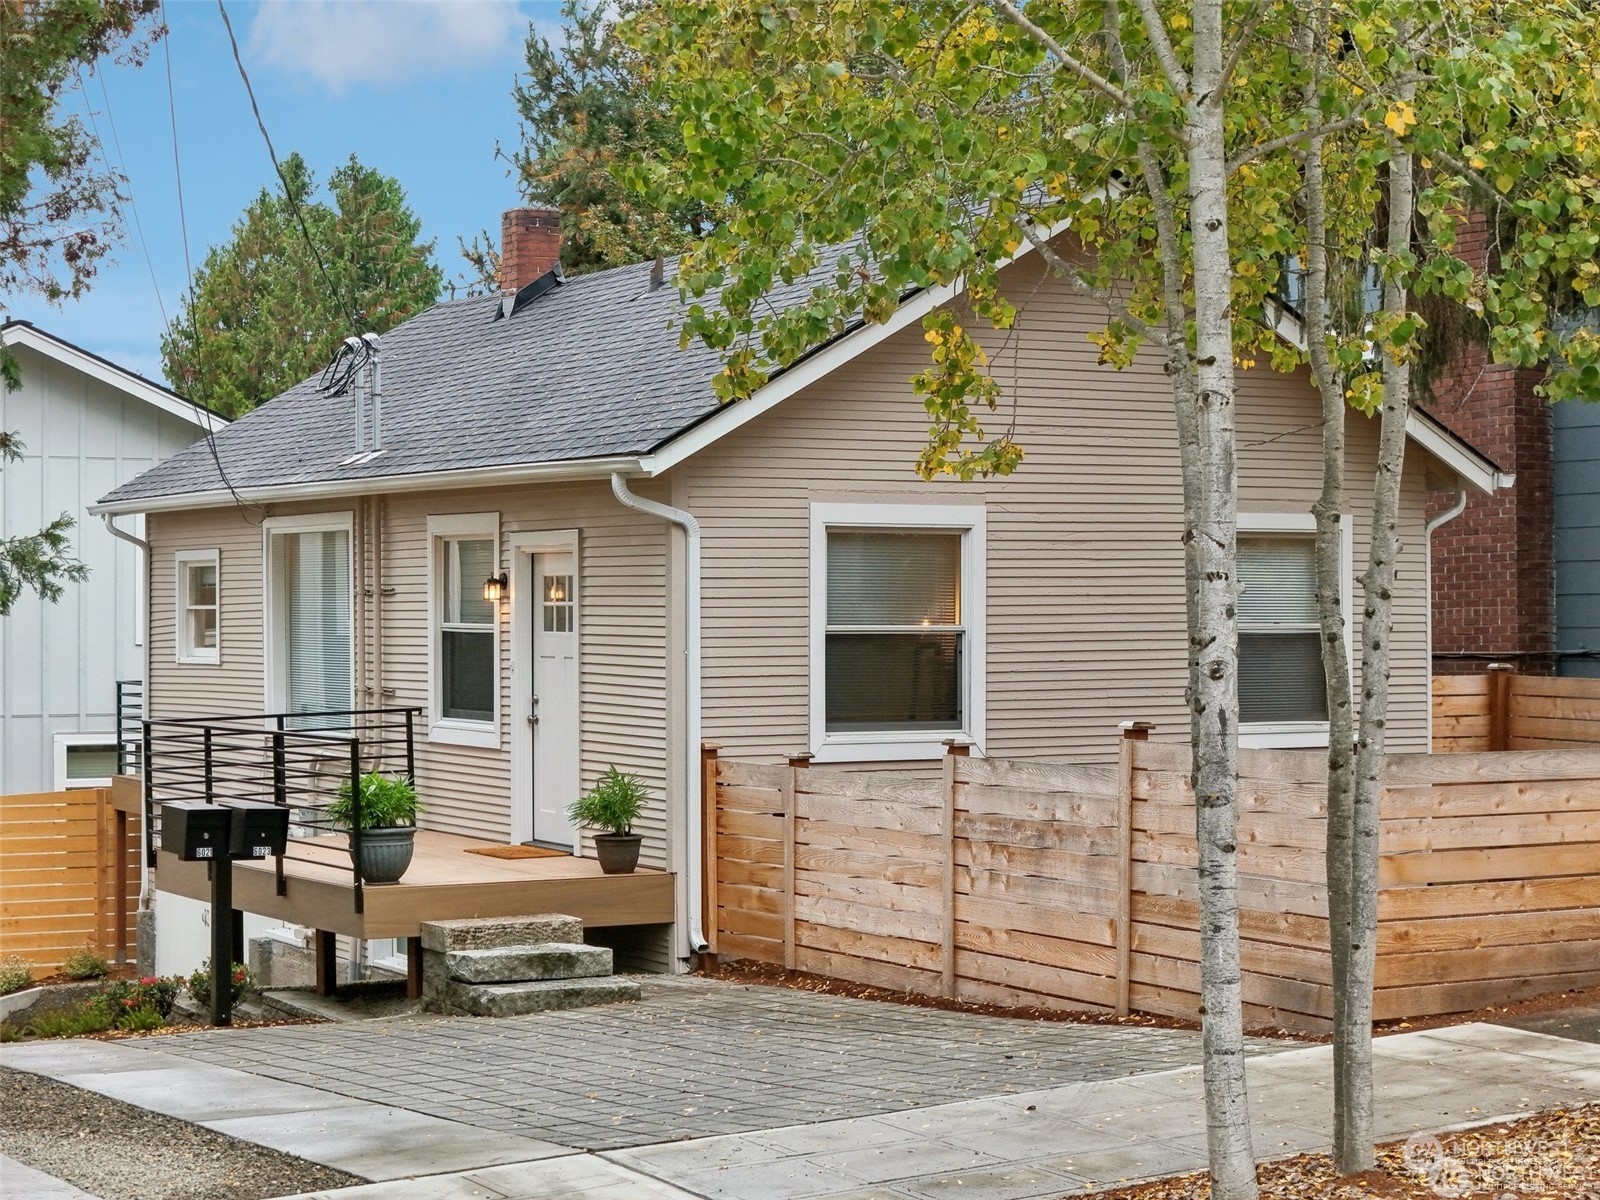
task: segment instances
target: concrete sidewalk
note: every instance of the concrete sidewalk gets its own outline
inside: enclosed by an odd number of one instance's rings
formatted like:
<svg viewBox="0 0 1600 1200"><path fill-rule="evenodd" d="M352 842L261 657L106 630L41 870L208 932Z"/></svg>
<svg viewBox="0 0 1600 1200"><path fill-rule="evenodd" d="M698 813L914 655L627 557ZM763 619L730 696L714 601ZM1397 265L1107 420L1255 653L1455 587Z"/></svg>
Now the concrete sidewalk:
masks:
<svg viewBox="0 0 1600 1200"><path fill-rule="evenodd" d="M941 1200L1041 1200L1129 1180L1202 1169L1206 1162L1199 1068L1189 1067L879 1114L586 1154L555 1145L124 1044L59 1042L5 1047L0 1064L33 1071L380 1182L316 1195L318 1200L664 1200L676 1197L728 1197L740 1200ZM1600 1045L1498 1026L1473 1025L1382 1038L1377 1042L1380 1136L1387 1139L1600 1098ZM1325 1147L1331 1122L1328 1047L1304 1047L1249 1060L1256 1152L1265 1158Z"/></svg>

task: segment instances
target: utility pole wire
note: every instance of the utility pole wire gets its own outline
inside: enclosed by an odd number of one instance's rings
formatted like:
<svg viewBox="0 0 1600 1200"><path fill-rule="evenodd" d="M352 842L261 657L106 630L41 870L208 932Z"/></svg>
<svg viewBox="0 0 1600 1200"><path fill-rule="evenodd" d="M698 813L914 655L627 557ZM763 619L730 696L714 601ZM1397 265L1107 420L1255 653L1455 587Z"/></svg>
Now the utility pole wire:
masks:
<svg viewBox="0 0 1600 1200"><path fill-rule="evenodd" d="M242 58L232 25L223 0L216 1L228 36L234 60L245 89L260 132L292 213L335 305L343 311L357 334L369 331L355 306L347 302L334 283L307 225L300 205L282 168L264 121Z"/></svg>

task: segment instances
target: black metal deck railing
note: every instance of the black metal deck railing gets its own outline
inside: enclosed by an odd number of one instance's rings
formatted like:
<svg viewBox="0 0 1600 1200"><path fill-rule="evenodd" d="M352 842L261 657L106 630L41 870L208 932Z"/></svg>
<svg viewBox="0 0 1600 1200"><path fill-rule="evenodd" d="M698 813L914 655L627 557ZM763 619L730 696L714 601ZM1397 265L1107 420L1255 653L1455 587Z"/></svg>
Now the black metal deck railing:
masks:
<svg viewBox="0 0 1600 1200"><path fill-rule="evenodd" d="M144 715L144 680L119 680L115 682L117 746L117 774L139 774L139 756L142 745L142 719Z"/></svg>
<svg viewBox="0 0 1600 1200"><path fill-rule="evenodd" d="M143 720L137 758L142 774L150 861L153 866L160 837L160 804L174 800L224 801L249 800L275 804L290 809L289 843L284 854L274 859L278 895L286 895L285 862L327 862L296 853L296 841L344 831L327 818L325 808L348 786L352 797L351 866L355 911L363 911L362 884L354 865L360 842L361 777L373 771L415 780L415 707Z"/></svg>

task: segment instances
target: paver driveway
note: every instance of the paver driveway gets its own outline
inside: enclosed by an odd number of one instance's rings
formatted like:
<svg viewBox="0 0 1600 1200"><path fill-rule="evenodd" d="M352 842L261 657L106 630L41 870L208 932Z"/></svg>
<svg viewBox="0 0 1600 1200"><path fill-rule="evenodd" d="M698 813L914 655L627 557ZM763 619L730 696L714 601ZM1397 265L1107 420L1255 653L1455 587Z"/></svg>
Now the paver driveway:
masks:
<svg viewBox="0 0 1600 1200"><path fill-rule="evenodd" d="M412 1017L336 1025L295 1026L176 1035L134 1043L143 1047L487 1128L586 1149L611 1149L895 1111L1173 1068L1199 1062L1199 1034L1178 1031L1009 1020L705 980L650 981L642 1002L504 1019ZM1282 1048L1280 1043L1257 1041L1253 1051Z"/></svg>

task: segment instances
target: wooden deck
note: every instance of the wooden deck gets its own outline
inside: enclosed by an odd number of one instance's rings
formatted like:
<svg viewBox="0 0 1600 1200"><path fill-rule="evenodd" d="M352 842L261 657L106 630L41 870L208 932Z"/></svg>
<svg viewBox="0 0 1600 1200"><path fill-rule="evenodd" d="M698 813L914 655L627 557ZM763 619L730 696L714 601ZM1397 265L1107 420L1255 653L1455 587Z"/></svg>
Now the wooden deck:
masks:
<svg viewBox="0 0 1600 1200"><path fill-rule="evenodd" d="M355 912L353 880L346 840L342 835L294 841L284 863L286 895L278 896L273 860L234 863L233 899L236 909L324 931L362 938L416 938L424 920L562 913L580 918L589 927L670 923L674 918L674 881L671 873L642 867L631 875L604 875L594 859L563 856L503 860L465 851L494 843L434 831L418 830L413 862L400 884L365 887L363 913ZM157 888L204 902L211 896L206 863L183 862L164 850L158 857Z"/></svg>

